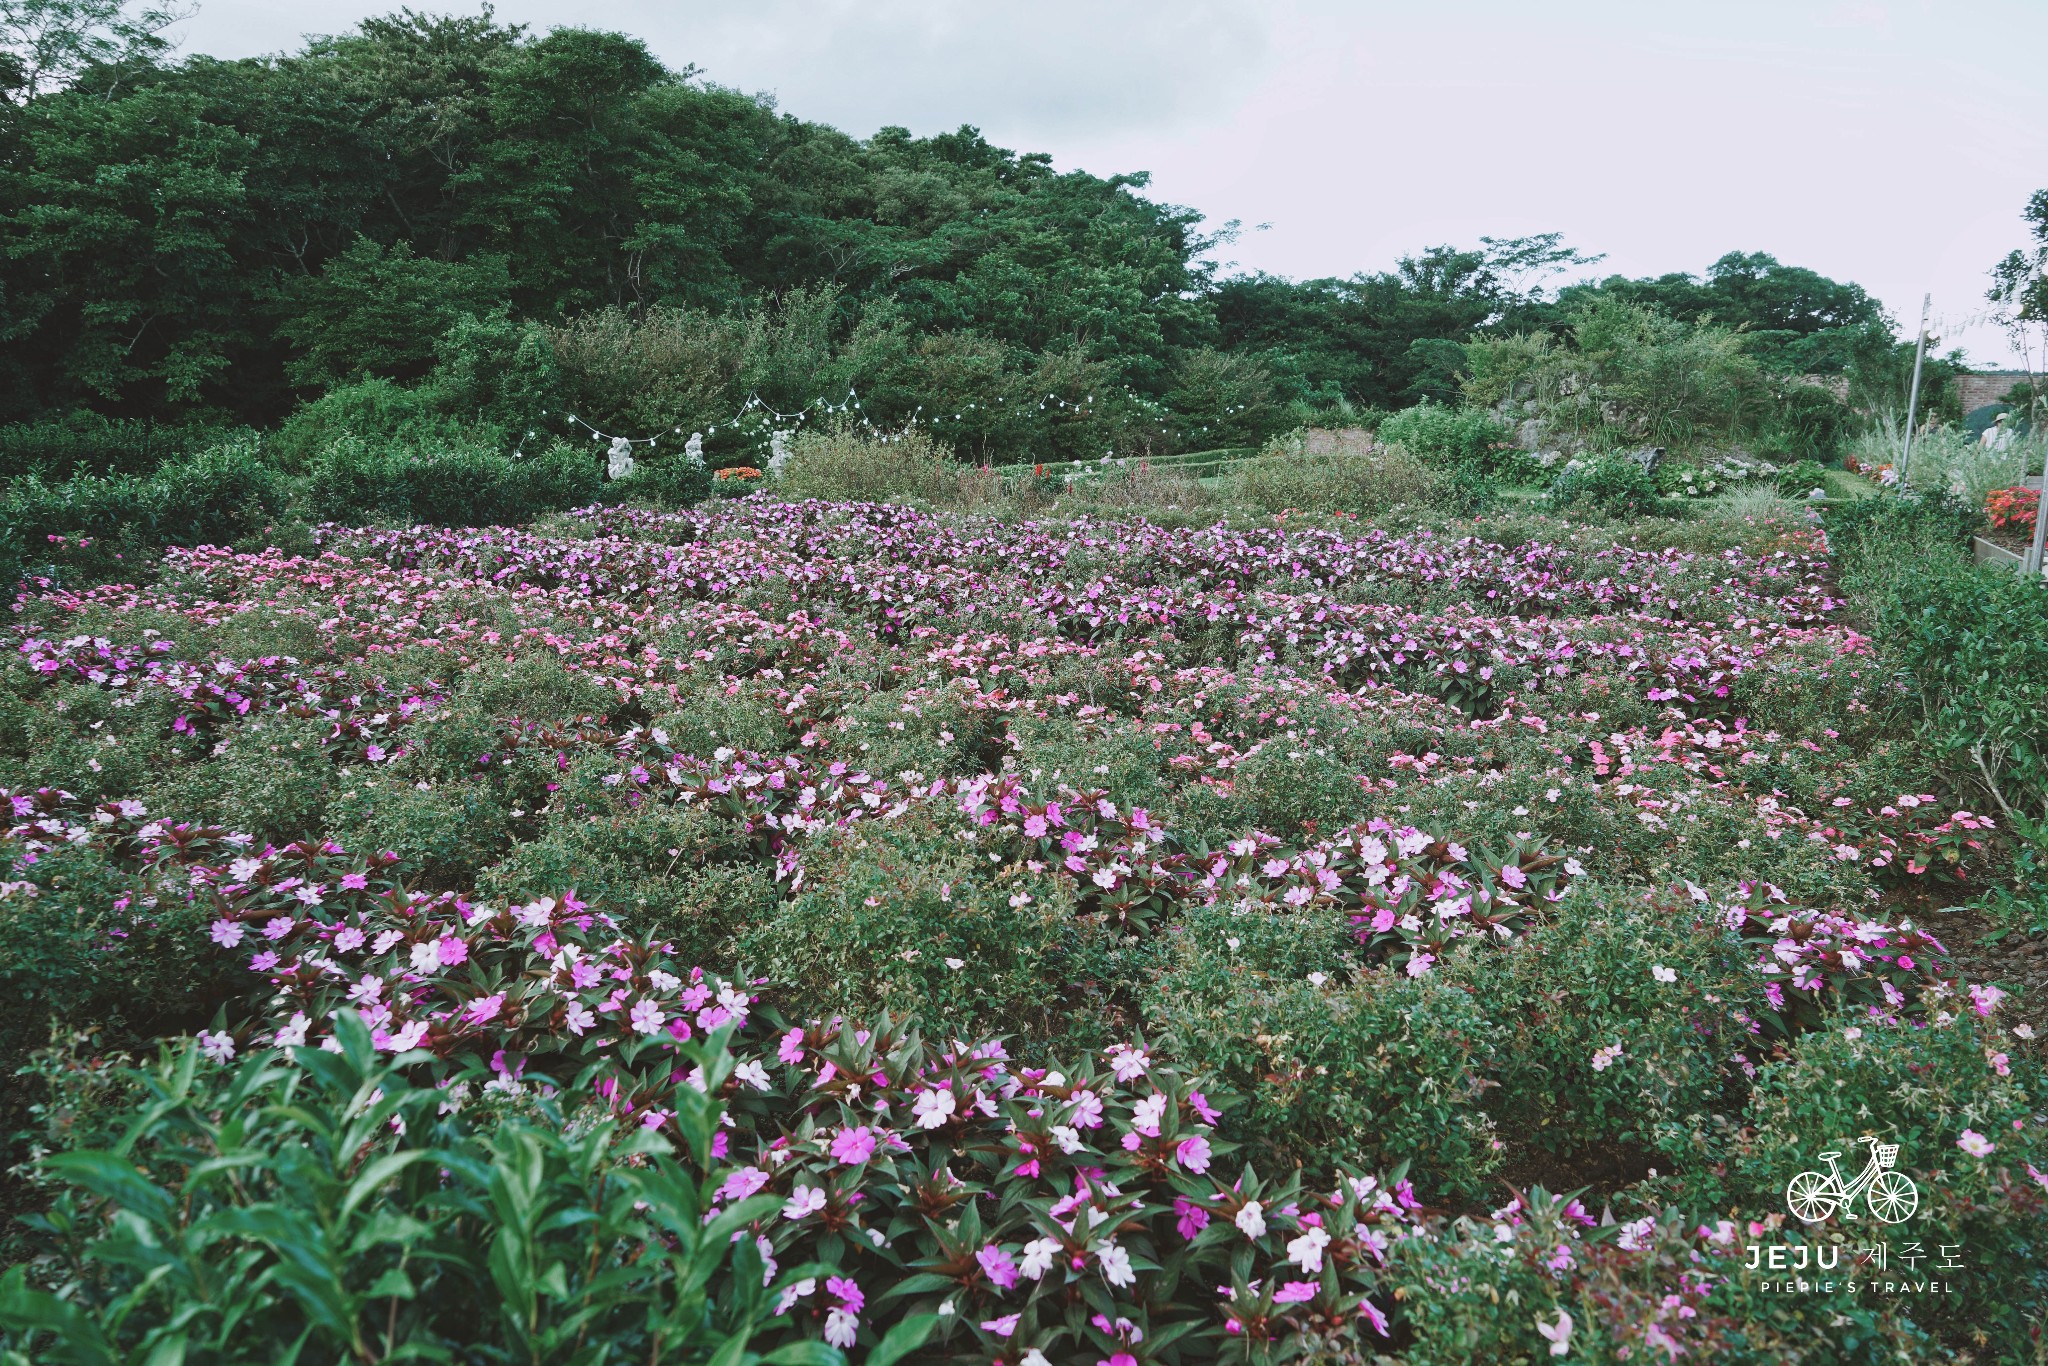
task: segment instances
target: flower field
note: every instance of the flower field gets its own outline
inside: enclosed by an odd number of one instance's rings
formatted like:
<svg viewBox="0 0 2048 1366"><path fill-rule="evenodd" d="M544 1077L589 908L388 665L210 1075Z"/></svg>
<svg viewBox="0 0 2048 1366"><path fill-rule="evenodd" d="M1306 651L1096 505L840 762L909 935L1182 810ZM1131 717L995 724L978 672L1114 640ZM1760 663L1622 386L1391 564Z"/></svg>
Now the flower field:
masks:
<svg viewBox="0 0 2048 1366"><path fill-rule="evenodd" d="M1053 1362L2036 1359L2041 1329L2048 1123L2030 1002L1958 969L1938 920L1997 876L2002 825L1953 794L1900 719L1897 683L1805 519L1679 545L1556 519L1391 531L1351 522L1012 521L750 495L676 513L592 507L526 528L319 529L315 554L174 548L148 583L31 591L17 601L0 720L10 818L0 904L22 986L4 1018L44 1090L10 1116L58 1154L24 1184L37 1209L21 1269L0 1280L0 1322L108 1344L103 1359L260 1359L310 1340L324 1359L680 1360ZM1859 1256L1855 1227L1790 1220L1783 1183L1820 1150L1868 1133L1898 1144L1927 1197L1914 1237L1964 1249L1947 1295L1785 1294L1747 1255L1756 1243ZM28 1056L51 1016L191 1039L119 1081L88 1033Z"/></svg>

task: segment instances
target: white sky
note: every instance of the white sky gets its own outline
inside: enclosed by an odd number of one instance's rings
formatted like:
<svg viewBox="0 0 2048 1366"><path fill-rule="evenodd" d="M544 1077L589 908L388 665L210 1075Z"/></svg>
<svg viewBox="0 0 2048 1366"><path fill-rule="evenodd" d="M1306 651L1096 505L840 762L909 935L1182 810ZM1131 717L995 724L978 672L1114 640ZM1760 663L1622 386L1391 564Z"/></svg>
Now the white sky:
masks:
<svg viewBox="0 0 2048 1366"><path fill-rule="evenodd" d="M972 123L1001 146L1051 153L1060 168L1153 173L1153 195L1247 227L1225 260L1298 278L1378 270L1422 246L1549 231L1606 258L1597 273L1698 272L1726 250L1758 250L1865 286L1884 301L1908 335L1929 290L1943 346L1964 345L1976 364L2018 364L2005 335L1984 317L1988 267L2025 240L2019 209L2048 179L2048 4L2040 0L1325 0L1041 0L980 3L915 0L500 0L499 19L542 27L577 24L631 32L673 67L693 62L718 84L774 94L782 110L863 136L892 123L926 134ZM290 49L304 32L333 32L398 5L350 0L200 0L200 13L180 28L186 51L233 57ZM474 11L474 5L413 0L416 8Z"/></svg>

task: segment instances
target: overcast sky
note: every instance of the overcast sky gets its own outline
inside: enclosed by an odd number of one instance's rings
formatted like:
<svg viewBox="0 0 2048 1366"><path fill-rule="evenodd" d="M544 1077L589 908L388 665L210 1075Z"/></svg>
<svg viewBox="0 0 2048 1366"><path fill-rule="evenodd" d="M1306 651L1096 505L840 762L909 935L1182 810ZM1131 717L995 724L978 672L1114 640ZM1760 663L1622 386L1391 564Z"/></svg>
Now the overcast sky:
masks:
<svg viewBox="0 0 2048 1366"><path fill-rule="evenodd" d="M694 63L715 83L773 95L782 110L863 136L892 123L925 134L973 123L995 142L1100 174L1149 170L1155 196L1246 227L1222 258L1243 268L1307 277L1379 270L1421 246L1551 231L1606 259L1598 273L1698 272L1726 250L1762 251L1872 289L1909 334L1928 290L1944 345L1965 345L1976 363L2017 363L2004 335L1985 318L1988 267L2024 240L2019 209L2048 179L2048 4L2040 0L1454 0L1038 0L997 4L907 0L501 0L498 17L542 28L582 24L632 32L672 66ZM347 0L200 0L200 12L181 27L185 51L236 57L292 49L303 32L334 32L398 5ZM414 8L474 12L475 4L413 0Z"/></svg>

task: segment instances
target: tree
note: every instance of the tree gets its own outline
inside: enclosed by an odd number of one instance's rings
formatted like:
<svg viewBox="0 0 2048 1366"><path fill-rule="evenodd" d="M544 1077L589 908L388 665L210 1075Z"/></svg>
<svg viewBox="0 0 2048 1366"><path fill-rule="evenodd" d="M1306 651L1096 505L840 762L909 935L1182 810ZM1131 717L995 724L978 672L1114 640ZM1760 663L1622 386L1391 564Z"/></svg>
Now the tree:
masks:
<svg viewBox="0 0 2048 1366"><path fill-rule="evenodd" d="M2036 353L2028 338L2029 331L2039 331L2044 361L2048 361L2048 188L2033 193L2021 216L2030 227L2031 245L2013 251L1992 269L1993 285L1987 295L1999 308L1999 315L2018 348L2030 358ZM2039 422L2043 387L2038 378L2029 381L2023 394Z"/></svg>
<svg viewBox="0 0 2048 1366"><path fill-rule="evenodd" d="M129 0L0 0L0 94L20 104L67 85L85 69L153 61L170 48L163 31L192 14L194 9L152 5L133 7Z"/></svg>

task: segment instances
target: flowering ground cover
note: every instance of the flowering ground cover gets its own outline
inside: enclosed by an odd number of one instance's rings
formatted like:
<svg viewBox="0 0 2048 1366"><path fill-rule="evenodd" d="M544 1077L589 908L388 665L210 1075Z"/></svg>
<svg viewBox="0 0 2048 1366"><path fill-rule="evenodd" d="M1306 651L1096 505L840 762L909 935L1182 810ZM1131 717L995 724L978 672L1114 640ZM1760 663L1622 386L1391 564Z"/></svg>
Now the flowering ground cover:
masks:
<svg viewBox="0 0 2048 1366"><path fill-rule="evenodd" d="M1896 680L1843 596L1818 527L1762 524L1728 543L1656 547L1564 521L1450 527L1001 520L751 496L677 513L593 508L529 528L319 529L316 552L173 549L148 583L40 587L16 603L0 708L10 1032L68 1026L32 1063L35 1142L55 1152L20 1188L39 1212L28 1266L0 1283L0 1333L38 1324L136 1360L176 1339L198 1360L244 1360L311 1332L331 1356L629 1357L1037 1363L1268 1360L2030 1359L2041 1338L2048 1140L2034 1003L1957 970L1939 918L1996 876L2003 830L1948 790L1900 722ZM1783 1183L1817 1151L1880 1135L1926 1192L1918 1236L1968 1250L1944 1295L1784 1294L1745 1255L1762 1242L1857 1257L1853 1225L1790 1220ZM189 1035L151 1071L109 1069L111 1039ZM232 1292L207 1279L227 1248L245 1277Z"/></svg>

